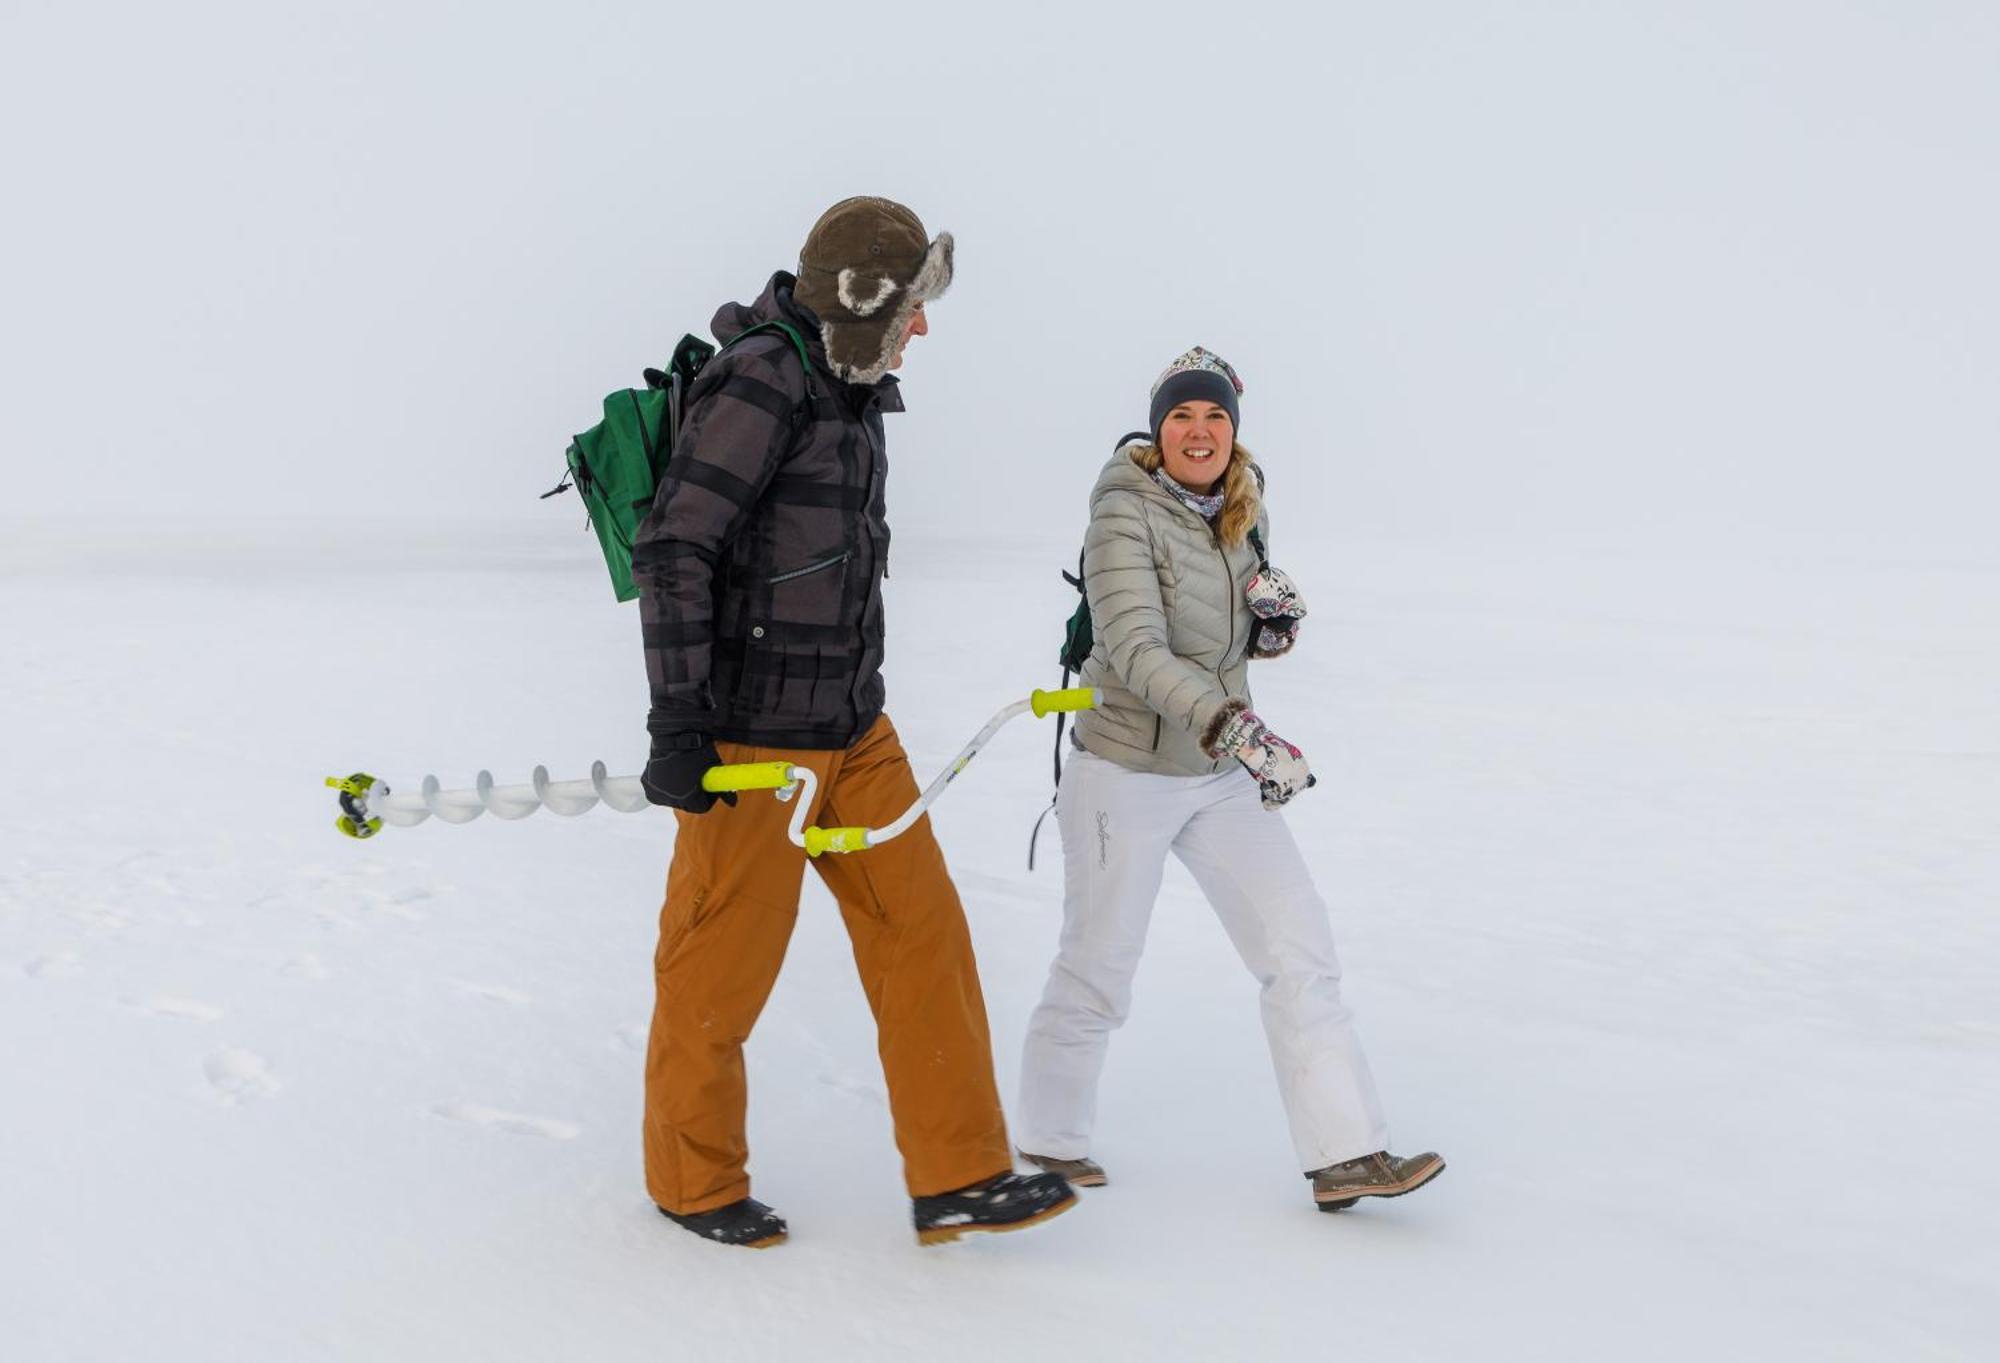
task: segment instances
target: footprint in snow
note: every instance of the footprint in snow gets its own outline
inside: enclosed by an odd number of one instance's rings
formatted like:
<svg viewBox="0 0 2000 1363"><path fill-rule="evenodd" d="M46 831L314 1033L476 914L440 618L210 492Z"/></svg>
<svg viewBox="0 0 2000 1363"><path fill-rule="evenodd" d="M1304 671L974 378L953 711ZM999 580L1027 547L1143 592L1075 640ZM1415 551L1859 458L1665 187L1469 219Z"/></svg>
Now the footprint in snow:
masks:
<svg viewBox="0 0 2000 1363"><path fill-rule="evenodd" d="M423 923L427 917L416 906L434 897L430 889L419 886L390 891L384 891L365 887L358 893L371 911L412 923Z"/></svg>
<svg viewBox="0 0 2000 1363"><path fill-rule="evenodd" d="M576 1124L564 1121L513 1113L469 1103L440 1103L432 1106L430 1112L447 1120L500 1131L516 1135L530 1135L555 1140L570 1140L579 1135L582 1128Z"/></svg>
<svg viewBox="0 0 2000 1363"><path fill-rule="evenodd" d="M141 999L127 999L127 1005L162 1016L202 1022L219 1022L226 1014L223 1008L198 1000L172 996L156 995Z"/></svg>
<svg viewBox="0 0 2000 1363"><path fill-rule="evenodd" d="M32 978L50 980L64 980L74 978L81 973L81 957L73 951L59 950L38 957L23 966L24 973Z"/></svg>
<svg viewBox="0 0 2000 1363"><path fill-rule="evenodd" d="M463 996L477 998L513 1006L524 1006L533 1003L532 997L520 991L500 985L461 980L456 980L452 982L455 990Z"/></svg>
<svg viewBox="0 0 2000 1363"><path fill-rule="evenodd" d="M233 1106L271 1096L283 1086L271 1072L265 1059L253 1052L241 1049L226 1049L212 1054L204 1060L203 1069L215 1100L224 1106Z"/></svg>
<svg viewBox="0 0 2000 1363"><path fill-rule="evenodd" d="M317 955L310 953L305 953L286 961L280 968L281 974L289 978L315 981L328 979L331 973Z"/></svg>
<svg viewBox="0 0 2000 1363"><path fill-rule="evenodd" d="M982 901L1000 901L1007 909L1035 908L1045 904L1048 898L1045 890L1024 878L1007 878L968 869L953 868L952 878L964 894Z"/></svg>
<svg viewBox="0 0 2000 1363"><path fill-rule="evenodd" d="M879 1107L887 1108L886 1090L880 1086L851 1078L841 1074L824 1071L815 1076L818 1083L846 1096Z"/></svg>

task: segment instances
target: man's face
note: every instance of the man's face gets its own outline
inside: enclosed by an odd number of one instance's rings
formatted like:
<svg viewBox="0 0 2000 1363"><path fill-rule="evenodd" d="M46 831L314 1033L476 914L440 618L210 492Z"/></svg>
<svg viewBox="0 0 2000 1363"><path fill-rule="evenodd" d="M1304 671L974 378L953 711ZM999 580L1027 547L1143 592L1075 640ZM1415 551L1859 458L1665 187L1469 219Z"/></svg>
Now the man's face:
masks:
<svg viewBox="0 0 2000 1363"><path fill-rule="evenodd" d="M924 306L920 303L914 312L897 342L888 368L892 370L900 368L903 361L905 348L913 337L928 335L928 327Z"/></svg>

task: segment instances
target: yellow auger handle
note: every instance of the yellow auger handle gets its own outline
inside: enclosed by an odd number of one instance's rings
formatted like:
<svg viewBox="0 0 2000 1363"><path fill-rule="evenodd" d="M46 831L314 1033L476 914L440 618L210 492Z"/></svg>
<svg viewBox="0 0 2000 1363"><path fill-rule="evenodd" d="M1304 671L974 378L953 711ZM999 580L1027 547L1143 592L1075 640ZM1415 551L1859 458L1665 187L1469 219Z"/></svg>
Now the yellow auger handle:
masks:
<svg viewBox="0 0 2000 1363"><path fill-rule="evenodd" d="M784 761L724 765L711 768L702 776L702 789L712 793L754 790L777 790L793 784L792 764Z"/></svg>
<svg viewBox="0 0 2000 1363"><path fill-rule="evenodd" d="M868 829L860 827L839 827L830 829L814 826L804 829L804 845L810 859L815 858L825 852L856 852L867 849L870 845Z"/></svg>
<svg viewBox="0 0 2000 1363"><path fill-rule="evenodd" d="M1030 701L1032 712L1038 719L1054 712L1070 712L1091 709L1097 705L1099 697L1098 688L1078 687L1051 691L1038 688L1031 693Z"/></svg>

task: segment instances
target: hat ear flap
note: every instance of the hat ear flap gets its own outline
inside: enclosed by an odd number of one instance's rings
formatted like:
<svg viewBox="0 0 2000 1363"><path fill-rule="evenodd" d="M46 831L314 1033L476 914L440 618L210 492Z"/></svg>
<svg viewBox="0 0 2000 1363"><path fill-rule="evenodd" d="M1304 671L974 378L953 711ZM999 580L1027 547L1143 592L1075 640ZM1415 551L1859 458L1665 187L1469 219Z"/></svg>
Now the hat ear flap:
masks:
<svg viewBox="0 0 2000 1363"><path fill-rule="evenodd" d="M887 276L869 275L851 268L843 268L837 276L837 294L841 304L857 317L866 318L880 310L896 292L898 286L895 280Z"/></svg>
<svg viewBox="0 0 2000 1363"><path fill-rule="evenodd" d="M954 239L951 234L941 232L928 248L910 291L920 302L940 297L950 286L953 276Z"/></svg>
<svg viewBox="0 0 2000 1363"><path fill-rule="evenodd" d="M822 324L821 336L826 349L829 366L836 376L847 382L866 385L876 383L886 372L892 359L896 337L879 322L862 323Z"/></svg>

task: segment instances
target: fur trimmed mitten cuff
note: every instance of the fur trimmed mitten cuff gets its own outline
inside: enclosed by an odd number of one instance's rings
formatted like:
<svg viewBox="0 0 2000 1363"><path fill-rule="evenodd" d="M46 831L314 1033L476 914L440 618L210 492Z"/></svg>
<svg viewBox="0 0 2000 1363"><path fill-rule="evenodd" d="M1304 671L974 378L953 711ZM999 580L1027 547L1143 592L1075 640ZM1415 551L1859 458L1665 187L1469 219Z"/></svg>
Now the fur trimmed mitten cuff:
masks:
<svg viewBox="0 0 2000 1363"><path fill-rule="evenodd" d="M1213 759L1236 755L1238 749L1253 741L1252 734L1262 732L1264 727L1261 720L1248 709L1247 702L1239 698L1229 698L1204 728L1200 741L1200 748Z"/></svg>
<svg viewBox="0 0 2000 1363"><path fill-rule="evenodd" d="M1275 810L1315 782L1308 764L1297 747L1271 732L1243 700L1233 698L1225 703L1203 732L1203 748L1213 757L1234 756L1256 779L1262 803L1267 810Z"/></svg>

